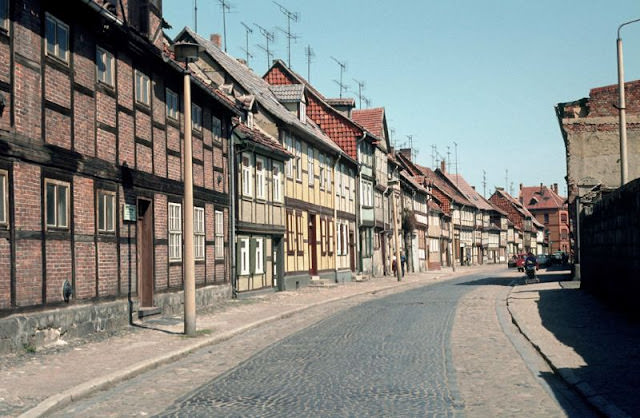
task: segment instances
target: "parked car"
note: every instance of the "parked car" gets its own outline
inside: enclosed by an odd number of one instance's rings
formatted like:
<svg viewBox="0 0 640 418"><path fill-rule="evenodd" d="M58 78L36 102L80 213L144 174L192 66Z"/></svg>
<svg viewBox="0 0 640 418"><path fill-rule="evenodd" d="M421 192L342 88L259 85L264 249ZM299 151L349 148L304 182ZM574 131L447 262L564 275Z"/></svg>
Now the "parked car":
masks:
<svg viewBox="0 0 640 418"><path fill-rule="evenodd" d="M565 258L565 253L562 251L555 251L551 256L551 260L553 264L561 264L564 262Z"/></svg>
<svg viewBox="0 0 640 418"><path fill-rule="evenodd" d="M551 259L550 259L549 255L543 254L541 254L536 256L536 259L539 267L544 268L548 267L551 263Z"/></svg>
<svg viewBox="0 0 640 418"><path fill-rule="evenodd" d="M518 256L514 255L508 260L508 268L515 268L517 263L517 257Z"/></svg>
<svg viewBox="0 0 640 418"><path fill-rule="evenodd" d="M514 255L508 262L508 267L515 267L520 271L524 271L524 262L526 258L526 254L522 254Z"/></svg>

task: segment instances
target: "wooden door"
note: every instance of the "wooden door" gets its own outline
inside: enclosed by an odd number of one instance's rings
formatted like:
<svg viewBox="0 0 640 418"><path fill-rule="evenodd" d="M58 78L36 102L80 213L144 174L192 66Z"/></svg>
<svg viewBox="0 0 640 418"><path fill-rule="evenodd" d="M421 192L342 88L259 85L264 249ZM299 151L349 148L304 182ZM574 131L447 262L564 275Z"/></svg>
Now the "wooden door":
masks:
<svg viewBox="0 0 640 418"><path fill-rule="evenodd" d="M309 259L309 272L311 276L317 275L318 269L317 254L316 231L316 216L309 213L309 222L308 237Z"/></svg>
<svg viewBox="0 0 640 418"><path fill-rule="evenodd" d="M136 241L138 272L138 292L140 307L153 307L153 232L152 205L150 200L142 199L138 199L137 204L138 219L137 222L137 237Z"/></svg>

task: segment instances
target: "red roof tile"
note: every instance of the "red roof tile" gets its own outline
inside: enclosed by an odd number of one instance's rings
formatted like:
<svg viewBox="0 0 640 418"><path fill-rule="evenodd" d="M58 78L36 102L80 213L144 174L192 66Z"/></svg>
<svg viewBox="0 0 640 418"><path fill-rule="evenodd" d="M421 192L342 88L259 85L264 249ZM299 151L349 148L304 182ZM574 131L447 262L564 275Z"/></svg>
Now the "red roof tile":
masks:
<svg viewBox="0 0 640 418"><path fill-rule="evenodd" d="M557 194L551 189L543 185L541 186L523 187L520 191L519 199L526 208L530 210L549 209L563 209L565 205L565 200Z"/></svg>
<svg viewBox="0 0 640 418"><path fill-rule="evenodd" d="M354 121L361 125L371 133L380 138L384 138L384 128L383 124L384 114L384 108L378 108L355 110L352 111L352 117Z"/></svg>

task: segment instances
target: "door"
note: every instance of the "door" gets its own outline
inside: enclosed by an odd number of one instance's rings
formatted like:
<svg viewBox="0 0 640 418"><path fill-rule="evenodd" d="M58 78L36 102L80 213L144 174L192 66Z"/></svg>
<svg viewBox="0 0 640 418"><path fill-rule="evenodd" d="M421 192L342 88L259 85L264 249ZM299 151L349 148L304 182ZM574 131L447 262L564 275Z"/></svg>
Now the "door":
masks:
<svg viewBox="0 0 640 418"><path fill-rule="evenodd" d="M355 246L356 242L354 236L354 232L350 230L349 233L349 248L350 268L352 272L356 272L356 250Z"/></svg>
<svg viewBox="0 0 640 418"><path fill-rule="evenodd" d="M379 241L381 248L381 252L383 268L383 273L385 276L389 274L388 268L387 257L387 252L385 234L384 232L380 232L379 235Z"/></svg>
<svg viewBox="0 0 640 418"><path fill-rule="evenodd" d="M142 199L137 199L137 212L138 216L137 223L136 245L137 251L138 279L138 292L140 307L153 307L153 232L152 205L150 200Z"/></svg>
<svg viewBox="0 0 640 418"><path fill-rule="evenodd" d="M308 231L308 235L309 261L309 273L313 276L317 275L318 270L317 259L317 253L316 230L316 215L309 214Z"/></svg>

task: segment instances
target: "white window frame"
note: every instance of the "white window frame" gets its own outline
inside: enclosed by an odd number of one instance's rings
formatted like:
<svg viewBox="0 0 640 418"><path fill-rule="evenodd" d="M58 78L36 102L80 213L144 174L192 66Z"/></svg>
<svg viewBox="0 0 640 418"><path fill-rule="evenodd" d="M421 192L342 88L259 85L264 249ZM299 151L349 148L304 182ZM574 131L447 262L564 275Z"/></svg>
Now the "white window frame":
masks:
<svg viewBox="0 0 640 418"><path fill-rule="evenodd" d="M96 78L98 82L102 83L111 87L115 87L115 62L114 55L102 47L96 46ZM104 66L104 70L101 71L100 66Z"/></svg>
<svg viewBox="0 0 640 418"><path fill-rule="evenodd" d="M307 158L308 184L313 187L315 180L315 175L314 152L314 148L309 145L308 144L307 151Z"/></svg>
<svg viewBox="0 0 640 418"><path fill-rule="evenodd" d="M217 209L214 213L215 219L215 240L214 244L215 250L215 258L220 259L224 258L224 215L222 211L217 211Z"/></svg>
<svg viewBox="0 0 640 418"><path fill-rule="evenodd" d="M168 88L166 88L165 98L167 118L177 121L179 120L179 97L177 93Z"/></svg>
<svg viewBox="0 0 640 418"><path fill-rule="evenodd" d="M254 274L264 274L264 238L256 238L255 241L256 245L255 246L255 267Z"/></svg>
<svg viewBox="0 0 640 418"><path fill-rule="evenodd" d="M296 174L295 177L297 181L302 181L302 146L301 141L297 140L295 142L295 149L296 161L295 170Z"/></svg>
<svg viewBox="0 0 640 418"><path fill-rule="evenodd" d="M98 232L107 233L111 233L115 232L115 214L116 210L115 197L115 192L104 190L97 190L97 197L96 209L97 215L97 226ZM100 209L102 205L102 210Z"/></svg>
<svg viewBox="0 0 640 418"><path fill-rule="evenodd" d="M69 45L70 31L68 25L46 12L45 21L45 33L44 37L45 45L45 54L49 56L54 57L66 63L69 63ZM66 33L66 40L63 54L61 51L61 44L59 40L59 30L64 30ZM53 24L53 43L49 43L49 34L50 24Z"/></svg>
<svg viewBox="0 0 640 418"><path fill-rule="evenodd" d="M65 229L69 229L70 195L70 183L51 179L45 179L45 215L47 228ZM53 210L55 219L51 222L49 218L49 205L50 203L48 194L49 186L54 186L54 205ZM61 220L59 207L62 197L64 200L64 220ZM61 196L60 189L64 187L64 192Z"/></svg>
<svg viewBox="0 0 640 418"><path fill-rule="evenodd" d="M248 197L252 197L252 157L248 154L241 154L241 164L242 186L242 195Z"/></svg>
<svg viewBox="0 0 640 418"><path fill-rule="evenodd" d="M192 103L192 114L191 112L192 120L192 130L196 131L197 132L201 132L202 130L202 116L203 112L201 107L198 105L194 103Z"/></svg>
<svg viewBox="0 0 640 418"><path fill-rule="evenodd" d="M372 190L373 190L371 182L363 179L361 182L361 205L364 206L369 207L373 206L372 197Z"/></svg>
<svg viewBox="0 0 640 418"><path fill-rule="evenodd" d="M266 162L264 158L256 157L256 162L255 167L256 173L255 177L256 183L256 199L266 199L266 173L265 164Z"/></svg>
<svg viewBox="0 0 640 418"><path fill-rule="evenodd" d="M168 202L168 235L169 239L168 243L169 249L169 262L182 261L182 204L178 203Z"/></svg>
<svg viewBox="0 0 640 418"><path fill-rule="evenodd" d="M273 163L273 175L272 173L273 179L273 201L279 203L283 203L282 182L282 165L278 163Z"/></svg>
<svg viewBox="0 0 640 418"><path fill-rule="evenodd" d="M305 103L301 101L299 107L299 119L302 123L306 123L306 103Z"/></svg>
<svg viewBox="0 0 640 418"><path fill-rule="evenodd" d="M325 173L326 169L325 164L325 155L321 152L319 155L319 188L322 190L326 189L325 188Z"/></svg>
<svg viewBox="0 0 640 418"><path fill-rule="evenodd" d="M0 225L8 225L8 215L7 217L8 209L8 172L4 170L0 170Z"/></svg>
<svg viewBox="0 0 640 418"><path fill-rule="evenodd" d="M254 115L250 110L249 112L248 110L246 119L247 119L246 123L248 128L253 129L254 127Z"/></svg>
<svg viewBox="0 0 640 418"><path fill-rule="evenodd" d="M294 168L293 170L294 159L295 157L291 156L286 162L285 170L285 174L287 178L293 178L293 174ZM284 141L286 150L293 154L293 150L292 139L288 134L285 134L285 138Z"/></svg>
<svg viewBox="0 0 640 418"><path fill-rule="evenodd" d="M135 98L136 102L142 104L146 106L150 106L150 78L144 73L136 69L134 73L135 83L134 81L135 91Z"/></svg>
<svg viewBox="0 0 640 418"><path fill-rule="evenodd" d="M342 231L343 231L342 227L342 223L338 221L338 222L335 223L336 227L336 238L337 236L336 245L336 252L338 256L342 255Z"/></svg>
<svg viewBox="0 0 640 418"><path fill-rule="evenodd" d="M250 252L250 240L247 236L247 238L239 238L239 256L240 262L239 275L250 275L250 258L249 260Z"/></svg>
<svg viewBox="0 0 640 418"><path fill-rule="evenodd" d="M194 259L197 261L201 261L205 259L205 210L203 207L199 207L195 206L194 209L193 225L194 235Z"/></svg>

